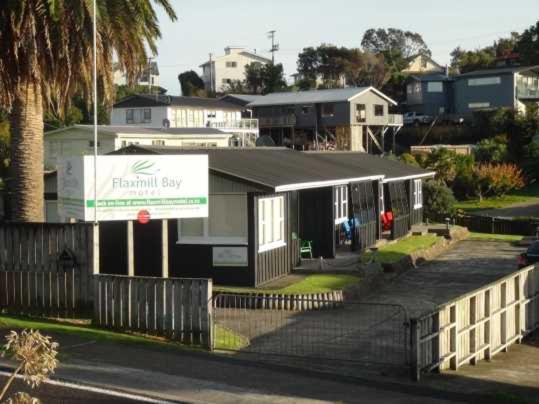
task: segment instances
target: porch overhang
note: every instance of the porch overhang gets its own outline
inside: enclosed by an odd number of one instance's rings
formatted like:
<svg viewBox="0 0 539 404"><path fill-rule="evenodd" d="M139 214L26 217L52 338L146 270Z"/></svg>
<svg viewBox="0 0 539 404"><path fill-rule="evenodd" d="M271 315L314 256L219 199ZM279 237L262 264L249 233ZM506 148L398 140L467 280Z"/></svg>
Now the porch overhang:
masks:
<svg viewBox="0 0 539 404"><path fill-rule="evenodd" d="M350 183L358 182L373 181L377 181L385 179L383 175L375 175L373 176L360 177L356 178L340 179L323 181L307 182L303 183L291 184L276 186L275 188L275 192L284 192L300 190L321 188L326 187L342 185L346 185Z"/></svg>

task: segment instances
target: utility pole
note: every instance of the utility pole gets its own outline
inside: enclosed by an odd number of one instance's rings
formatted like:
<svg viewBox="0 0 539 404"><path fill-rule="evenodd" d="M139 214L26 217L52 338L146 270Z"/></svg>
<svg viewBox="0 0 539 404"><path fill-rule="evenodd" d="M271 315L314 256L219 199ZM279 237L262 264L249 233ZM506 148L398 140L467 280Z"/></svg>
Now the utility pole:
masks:
<svg viewBox="0 0 539 404"><path fill-rule="evenodd" d="M211 53L209 53L209 65L210 83L210 92L213 92L213 65L212 58L213 54Z"/></svg>
<svg viewBox="0 0 539 404"><path fill-rule="evenodd" d="M268 32L268 38L271 38L271 44L272 42L270 51L272 54L272 64L275 64L275 51L276 53L279 49L279 44L277 43L275 43L275 35L276 31L274 30L272 30Z"/></svg>
<svg viewBox="0 0 539 404"><path fill-rule="evenodd" d="M149 57L148 60L147 70L148 88L148 94L152 94L151 72L152 72L152 57Z"/></svg>

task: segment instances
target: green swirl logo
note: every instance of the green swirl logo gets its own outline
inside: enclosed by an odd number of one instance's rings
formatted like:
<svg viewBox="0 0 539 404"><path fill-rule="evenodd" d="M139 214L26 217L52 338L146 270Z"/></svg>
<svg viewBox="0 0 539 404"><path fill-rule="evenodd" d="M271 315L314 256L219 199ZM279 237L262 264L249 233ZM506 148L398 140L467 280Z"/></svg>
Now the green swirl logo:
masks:
<svg viewBox="0 0 539 404"><path fill-rule="evenodd" d="M159 171L154 167L156 162L152 162L147 160L141 160L136 162L135 162L131 168L131 170L132 174L148 176L154 175Z"/></svg>

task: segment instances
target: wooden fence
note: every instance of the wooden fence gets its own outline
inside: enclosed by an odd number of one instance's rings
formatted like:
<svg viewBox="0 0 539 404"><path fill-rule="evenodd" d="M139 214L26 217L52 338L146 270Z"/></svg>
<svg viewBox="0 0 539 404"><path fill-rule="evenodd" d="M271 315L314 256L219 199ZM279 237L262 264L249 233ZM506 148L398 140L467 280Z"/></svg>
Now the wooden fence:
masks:
<svg viewBox="0 0 539 404"><path fill-rule="evenodd" d="M472 292L440 307L432 313L411 321L412 353L413 376L418 380L421 372L430 371L434 369L449 369L456 370L464 364L476 364L479 360L491 358L501 351L507 351L508 347L516 342L520 342L522 338L539 327L539 269L531 265L492 284Z"/></svg>
<svg viewBox="0 0 539 404"><path fill-rule="evenodd" d="M95 290L94 323L101 327L114 329L134 331L162 336L185 343L201 345L209 349L212 347L212 281L207 279L163 278L132 277L116 275L95 275Z"/></svg>
<svg viewBox="0 0 539 404"><path fill-rule="evenodd" d="M474 215L459 215L454 218L455 224L466 227L471 231L484 233L497 234L507 234L529 236L533 236L537 234L537 230L539 225L539 221L535 220L515 220L508 218L493 217Z"/></svg>
<svg viewBox="0 0 539 404"><path fill-rule="evenodd" d="M90 309L93 299L91 286L93 269L93 224L1 224L0 229L0 309L19 314L39 314L63 317L70 317Z"/></svg>

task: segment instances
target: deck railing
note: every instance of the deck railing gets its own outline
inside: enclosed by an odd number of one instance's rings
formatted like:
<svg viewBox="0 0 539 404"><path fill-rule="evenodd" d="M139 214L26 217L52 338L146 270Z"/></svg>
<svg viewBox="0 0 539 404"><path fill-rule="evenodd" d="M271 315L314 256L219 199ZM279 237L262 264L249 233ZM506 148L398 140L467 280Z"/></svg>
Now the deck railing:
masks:
<svg viewBox="0 0 539 404"><path fill-rule="evenodd" d="M232 121L228 121L210 122L210 127L218 129L227 130L258 130L259 126L259 122L258 119L242 119L240 120Z"/></svg>

